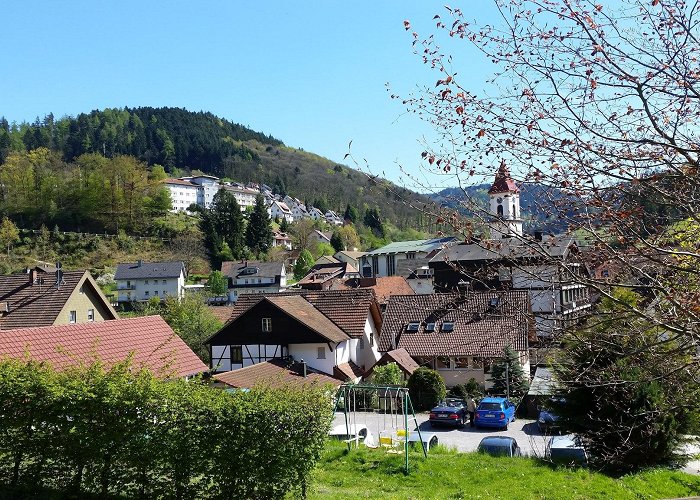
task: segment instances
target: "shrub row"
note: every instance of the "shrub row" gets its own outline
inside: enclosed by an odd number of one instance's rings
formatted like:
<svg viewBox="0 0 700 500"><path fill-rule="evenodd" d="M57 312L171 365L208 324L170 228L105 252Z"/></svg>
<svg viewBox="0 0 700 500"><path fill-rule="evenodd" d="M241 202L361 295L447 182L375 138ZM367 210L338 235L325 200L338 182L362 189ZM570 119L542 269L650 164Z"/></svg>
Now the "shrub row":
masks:
<svg viewBox="0 0 700 500"><path fill-rule="evenodd" d="M0 366L0 482L12 488L36 490L48 488L79 496L87 494L144 498L276 498L294 490L303 496L310 472L322 452L332 417L332 403L327 388L313 386L305 389L256 389L249 392L229 393L195 381L159 381L146 371L137 371L128 360L107 370L99 363L58 373L46 366L23 360L1 360Z"/></svg>

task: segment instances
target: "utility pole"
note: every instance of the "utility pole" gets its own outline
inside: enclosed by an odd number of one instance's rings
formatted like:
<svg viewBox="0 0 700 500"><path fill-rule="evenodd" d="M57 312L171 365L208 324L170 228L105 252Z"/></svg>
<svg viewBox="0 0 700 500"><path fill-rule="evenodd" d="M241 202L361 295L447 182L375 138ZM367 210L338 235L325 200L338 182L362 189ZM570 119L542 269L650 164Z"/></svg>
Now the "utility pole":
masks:
<svg viewBox="0 0 700 500"><path fill-rule="evenodd" d="M508 400L509 398L509 365L506 359L505 373L506 381L506 396Z"/></svg>

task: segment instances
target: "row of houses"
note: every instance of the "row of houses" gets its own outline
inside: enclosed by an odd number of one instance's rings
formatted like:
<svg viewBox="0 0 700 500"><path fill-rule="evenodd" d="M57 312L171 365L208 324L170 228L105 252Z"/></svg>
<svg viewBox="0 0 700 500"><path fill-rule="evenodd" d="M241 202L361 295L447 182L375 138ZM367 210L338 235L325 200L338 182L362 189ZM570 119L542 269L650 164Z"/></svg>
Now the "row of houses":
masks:
<svg viewBox="0 0 700 500"><path fill-rule="evenodd" d="M165 180L164 184L170 193L172 204L171 212L187 212L192 204L206 209L211 208L214 196L219 190L224 189L234 196L242 211L254 206L258 194L262 193L271 218L281 220L283 219L290 223L308 218L316 221L323 220L332 225L343 225L344 219L332 210L323 212L312 206L306 206L301 200L287 195L283 197L272 193L272 189L265 185L252 184L246 185L228 182L222 183L219 178L207 175L198 175Z"/></svg>

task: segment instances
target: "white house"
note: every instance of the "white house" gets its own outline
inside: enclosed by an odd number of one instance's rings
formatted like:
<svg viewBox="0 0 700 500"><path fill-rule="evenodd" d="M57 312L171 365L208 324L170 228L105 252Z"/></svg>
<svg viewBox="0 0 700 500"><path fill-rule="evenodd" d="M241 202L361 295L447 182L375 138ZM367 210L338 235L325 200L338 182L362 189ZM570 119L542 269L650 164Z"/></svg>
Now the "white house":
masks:
<svg viewBox="0 0 700 500"><path fill-rule="evenodd" d="M372 291L367 289L354 290L290 293L241 296L236 304L230 320L222 329L205 342L210 346L212 370L219 371L234 370L279 359L303 360L313 370L330 375L358 379L365 369L372 367L380 357L378 346L382 319Z"/></svg>
<svg viewBox="0 0 700 500"><path fill-rule="evenodd" d="M329 224L334 225L338 225L342 226L344 222L343 218L341 217L333 211L332 210L328 210L324 215L325 219Z"/></svg>
<svg viewBox="0 0 700 500"><path fill-rule="evenodd" d="M253 207L255 204L257 196L260 192L243 186L229 184L222 187L234 196L242 212L245 212L248 207Z"/></svg>
<svg viewBox="0 0 700 500"><path fill-rule="evenodd" d="M140 260L135 263L119 263L114 278L117 285L118 296L117 302L130 302L147 301L154 297L162 300L169 296L182 297L184 293L185 281L185 269L183 261L163 262L145 262Z"/></svg>
<svg viewBox="0 0 700 500"><path fill-rule="evenodd" d="M273 234L273 247L277 246L281 246L287 250L292 250L292 240L288 234L284 232L276 231Z"/></svg>
<svg viewBox="0 0 700 500"><path fill-rule="evenodd" d="M444 237L425 240L419 240L395 242L375 250L366 253L362 258L360 273L366 277L371 277L401 275L407 278L416 268L427 264L428 260L457 239L453 237Z"/></svg>
<svg viewBox="0 0 700 500"><path fill-rule="evenodd" d="M217 177L206 175L200 175L182 179L189 180L200 187L198 194L198 198L197 202L199 206L207 209L211 208L213 202L213 198L222 186L221 186Z"/></svg>
<svg viewBox="0 0 700 500"><path fill-rule="evenodd" d="M166 186L170 192L170 196L172 205L171 212L186 211L190 205L198 203L198 194L200 186L188 180L178 179L168 179L164 181L165 188Z"/></svg>
<svg viewBox="0 0 700 500"><path fill-rule="evenodd" d="M286 219L288 223L294 222L294 218L292 213L288 206L284 203L276 200L271 203L268 212L272 220L273 219L280 219L278 220Z"/></svg>
<svg viewBox="0 0 700 500"><path fill-rule="evenodd" d="M237 261L227 261L222 263L221 271L228 278L228 290L229 302L236 302L242 295L280 292L286 290L286 273L284 263L280 262Z"/></svg>
<svg viewBox="0 0 700 500"><path fill-rule="evenodd" d="M322 212L318 209L312 206L308 209L309 215L312 219L316 221L319 220L325 220L325 216L323 212Z"/></svg>

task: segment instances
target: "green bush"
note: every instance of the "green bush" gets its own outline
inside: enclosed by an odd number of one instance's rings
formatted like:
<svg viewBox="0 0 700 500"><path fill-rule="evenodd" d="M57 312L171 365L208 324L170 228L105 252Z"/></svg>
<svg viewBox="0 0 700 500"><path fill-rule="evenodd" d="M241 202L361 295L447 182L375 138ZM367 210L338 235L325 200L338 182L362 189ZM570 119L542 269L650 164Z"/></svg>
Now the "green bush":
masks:
<svg viewBox="0 0 700 500"><path fill-rule="evenodd" d="M464 384L459 384L454 386L449 390L448 395L451 397L461 398L466 400L467 397L470 396L476 399L480 399L483 395L483 390L479 383L472 377L468 382Z"/></svg>
<svg viewBox="0 0 700 500"><path fill-rule="evenodd" d="M128 360L106 369L99 363L58 373L45 365L19 360L0 360L0 483L10 488L35 492L35 496L47 488L80 498L118 496L152 498L280 498L291 492L303 497L310 472L318 459L325 443L332 418L330 391L323 387L269 389L263 388L232 394L195 381L176 380L167 382L155 379L150 372L136 370Z"/></svg>
<svg viewBox="0 0 700 500"><path fill-rule="evenodd" d="M424 367L419 367L409 378L407 384L412 404L416 410L427 410L433 407L440 401L444 399L446 394L446 388L443 380L437 371Z"/></svg>

